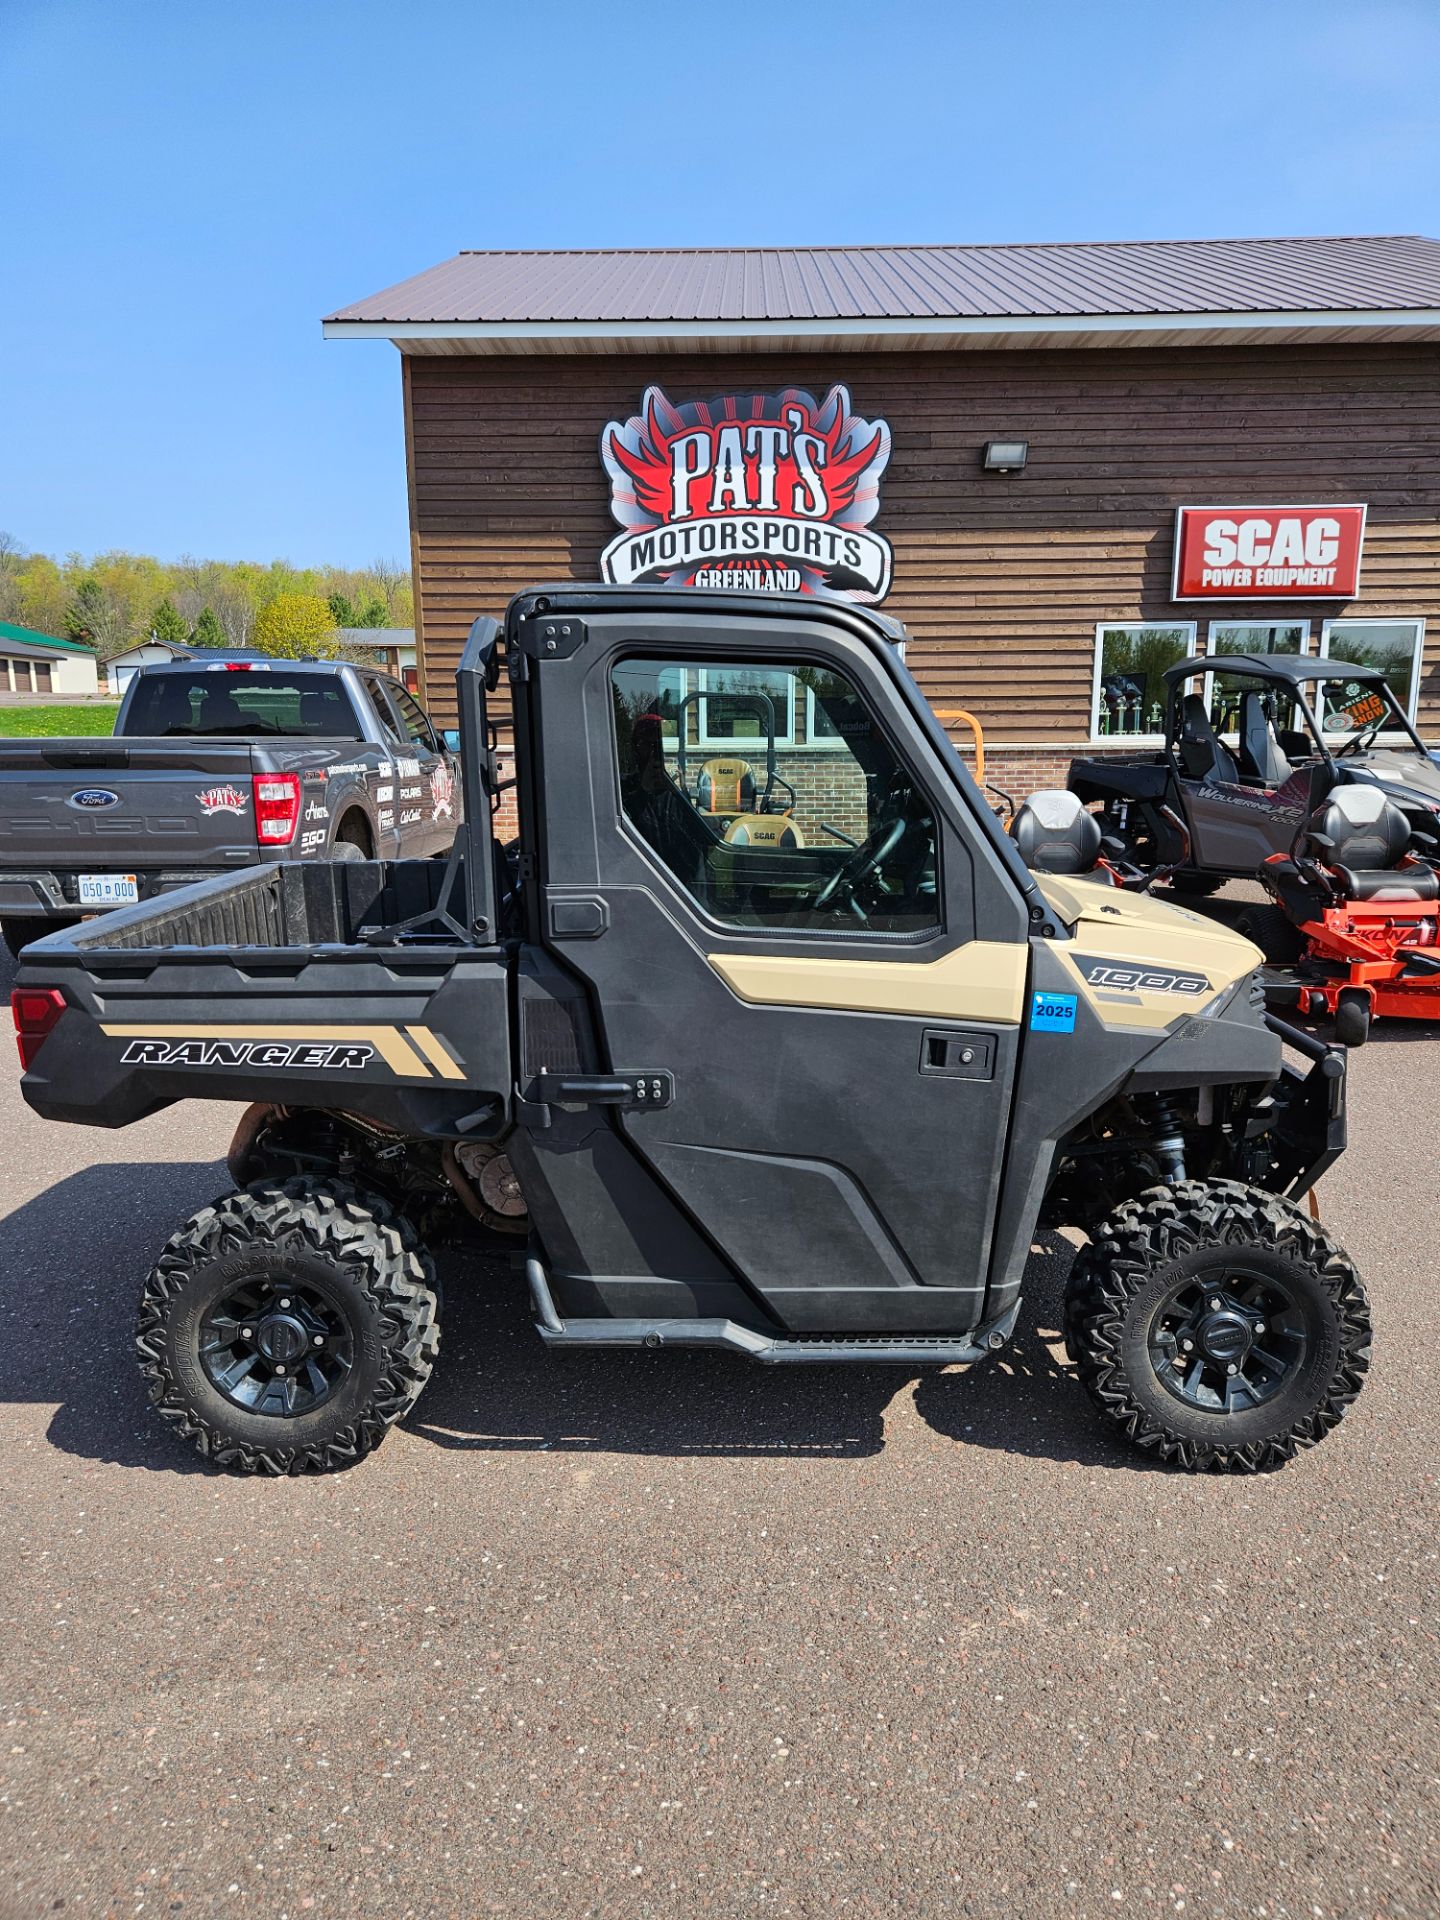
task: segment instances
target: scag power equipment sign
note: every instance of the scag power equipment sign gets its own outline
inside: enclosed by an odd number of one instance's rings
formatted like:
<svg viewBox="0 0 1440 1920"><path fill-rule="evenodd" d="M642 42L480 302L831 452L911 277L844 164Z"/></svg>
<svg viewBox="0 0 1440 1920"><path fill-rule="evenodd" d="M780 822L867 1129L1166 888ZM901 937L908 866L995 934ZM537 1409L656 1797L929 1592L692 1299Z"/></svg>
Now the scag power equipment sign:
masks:
<svg viewBox="0 0 1440 1920"><path fill-rule="evenodd" d="M738 395L675 405L656 386L646 389L639 415L605 426L600 451L611 482L611 512L624 531L608 544L601 559L603 578L618 583L652 581L745 591L814 591L825 587L870 604L884 599L890 585L893 559L888 541L868 530L879 506L879 485L892 449L888 424L855 416L847 388L836 384L819 404L809 392L789 388L776 395Z"/></svg>
<svg viewBox="0 0 1440 1920"><path fill-rule="evenodd" d="M1353 598L1357 594L1366 509L1362 504L1337 506L1181 507L1177 510L1173 599L1274 598Z"/></svg>

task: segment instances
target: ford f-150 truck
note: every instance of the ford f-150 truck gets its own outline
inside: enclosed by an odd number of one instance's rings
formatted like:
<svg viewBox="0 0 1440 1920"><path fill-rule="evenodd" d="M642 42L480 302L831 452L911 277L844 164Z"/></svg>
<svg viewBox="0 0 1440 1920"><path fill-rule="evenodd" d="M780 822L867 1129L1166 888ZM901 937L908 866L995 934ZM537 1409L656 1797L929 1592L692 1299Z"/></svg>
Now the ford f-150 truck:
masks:
<svg viewBox="0 0 1440 1920"><path fill-rule="evenodd" d="M88 914L137 903L224 871L277 861L409 857L447 853L459 821L458 735L439 732L407 689L385 676L341 661L187 662L148 668L135 676L119 709L113 737L0 739L0 934L13 953L33 939Z"/></svg>

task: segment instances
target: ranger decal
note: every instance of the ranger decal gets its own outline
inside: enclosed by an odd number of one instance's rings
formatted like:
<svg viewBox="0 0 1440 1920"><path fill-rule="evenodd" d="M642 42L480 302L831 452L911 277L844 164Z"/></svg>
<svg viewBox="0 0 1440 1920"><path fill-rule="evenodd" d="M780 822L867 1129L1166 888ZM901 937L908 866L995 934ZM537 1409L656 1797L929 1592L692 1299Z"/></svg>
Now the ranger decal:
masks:
<svg viewBox="0 0 1440 1920"><path fill-rule="evenodd" d="M327 1070L364 1068L372 1058L375 1050L368 1044L331 1044L320 1042L296 1042L187 1039L169 1040L156 1038L130 1040L122 1054L122 1063L155 1066L184 1066L276 1068L293 1067Z"/></svg>

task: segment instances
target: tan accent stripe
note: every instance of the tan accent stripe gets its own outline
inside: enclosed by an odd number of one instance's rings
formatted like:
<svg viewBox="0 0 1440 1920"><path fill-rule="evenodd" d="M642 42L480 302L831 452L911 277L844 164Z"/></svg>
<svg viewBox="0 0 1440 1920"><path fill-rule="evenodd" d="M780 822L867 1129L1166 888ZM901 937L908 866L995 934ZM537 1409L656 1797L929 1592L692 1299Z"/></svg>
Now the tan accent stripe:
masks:
<svg viewBox="0 0 1440 1920"><path fill-rule="evenodd" d="M102 1031L109 1037L144 1038L173 1038L318 1041L341 1043L369 1042L397 1075L430 1079L430 1070L397 1028L385 1026L318 1026L277 1023L259 1025L197 1023L191 1024L102 1024Z"/></svg>
<svg viewBox="0 0 1440 1920"><path fill-rule="evenodd" d="M405 1034L435 1068L442 1078L453 1080L464 1080L464 1070L455 1061L440 1038L424 1026L406 1026Z"/></svg>
<svg viewBox="0 0 1440 1920"><path fill-rule="evenodd" d="M975 940L927 963L720 953L707 955L710 965L741 999L755 1004L803 1006L948 1019L970 1019L1017 1025L1022 1018L1029 944Z"/></svg>

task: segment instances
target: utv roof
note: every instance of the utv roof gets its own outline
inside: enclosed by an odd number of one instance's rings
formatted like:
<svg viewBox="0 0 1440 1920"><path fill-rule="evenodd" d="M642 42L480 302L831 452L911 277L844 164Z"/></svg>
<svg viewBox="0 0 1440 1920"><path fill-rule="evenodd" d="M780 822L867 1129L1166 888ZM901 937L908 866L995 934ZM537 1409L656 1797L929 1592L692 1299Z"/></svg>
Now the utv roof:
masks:
<svg viewBox="0 0 1440 1920"><path fill-rule="evenodd" d="M903 623L873 606L827 588L811 592L751 592L647 583L625 584L566 581L529 588L515 598L510 605L532 611L538 598L564 609L633 607L690 614L703 611L732 617L740 613L763 615L775 608L797 610L812 614L827 607L861 618L891 644L904 646L910 636Z"/></svg>
<svg viewBox="0 0 1440 1920"><path fill-rule="evenodd" d="M1217 670L1228 673L1251 674L1294 683L1342 677L1347 680L1384 681L1384 671L1377 667L1319 657L1285 653L1265 654L1242 654L1191 656L1166 670L1163 677L1167 683Z"/></svg>

